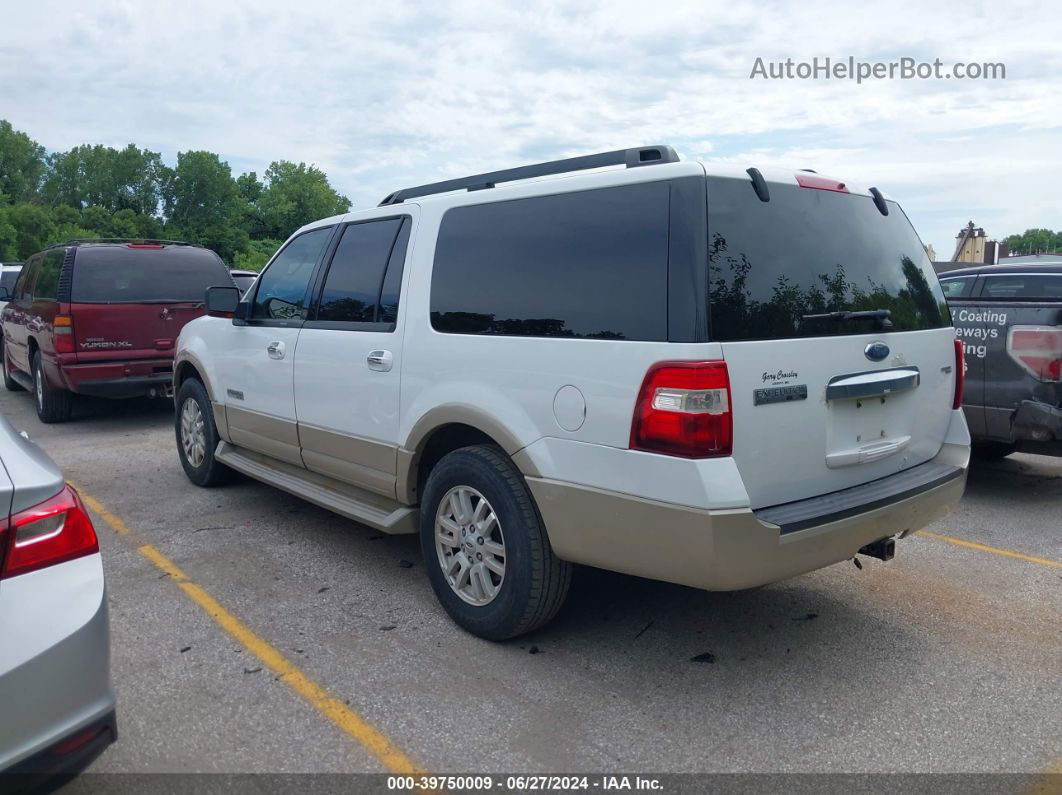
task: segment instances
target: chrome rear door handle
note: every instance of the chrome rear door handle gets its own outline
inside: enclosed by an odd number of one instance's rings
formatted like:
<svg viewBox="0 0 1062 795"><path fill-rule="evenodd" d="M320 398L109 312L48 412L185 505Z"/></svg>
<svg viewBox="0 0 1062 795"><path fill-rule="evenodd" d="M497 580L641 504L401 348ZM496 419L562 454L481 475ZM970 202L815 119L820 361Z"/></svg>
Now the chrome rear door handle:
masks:
<svg viewBox="0 0 1062 795"><path fill-rule="evenodd" d="M285 347L283 342L277 341L273 341L267 347L267 352L270 358L277 360L283 359L285 354Z"/></svg>
<svg viewBox="0 0 1062 795"><path fill-rule="evenodd" d="M391 370L393 366L393 356L391 352L386 350L376 350L368 352L367 361L369 369L374 371L387 372Z"/></svg>

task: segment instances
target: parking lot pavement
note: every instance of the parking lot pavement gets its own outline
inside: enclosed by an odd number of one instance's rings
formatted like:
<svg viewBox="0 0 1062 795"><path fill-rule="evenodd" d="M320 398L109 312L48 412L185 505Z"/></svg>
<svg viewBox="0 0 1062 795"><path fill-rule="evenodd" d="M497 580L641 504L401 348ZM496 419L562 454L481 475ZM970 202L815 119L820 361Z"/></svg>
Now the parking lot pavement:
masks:
<svg viewBox="0 0 1062 795"><path fill-rule="evenodd" d="M894 562L865 561L862 572L847 562L753 592L709 593L587 569L579 570L568 605L553 625L505 645L482 641L457 631L434 601L415 537L386 537L248 479L217 490L199 490L186 480L175 454L171 408L163 402L85 403L70 424L45 426L36 421L29 396L2 392L2 412L46 449L94 503L108 581L121 738L91 768L95 771L385 771L390 763L375 737L427 770L471 772L644 771L1044 771L1062 758L1062 461L1022 455L974 468L962 506L923 535L901 541ZM221 620L189 597L201 591L296 669L297 676L279 676ZM179 568L195 586L177 581L137 549L145 544ZM295 680L322 687L334 709L293 686Z"/></svg>

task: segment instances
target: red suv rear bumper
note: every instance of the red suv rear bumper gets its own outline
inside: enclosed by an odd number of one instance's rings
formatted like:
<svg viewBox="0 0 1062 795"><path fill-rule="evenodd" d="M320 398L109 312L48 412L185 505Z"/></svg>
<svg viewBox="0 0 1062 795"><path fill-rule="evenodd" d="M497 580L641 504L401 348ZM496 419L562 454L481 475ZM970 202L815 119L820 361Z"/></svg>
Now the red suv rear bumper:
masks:
<svg viewBox="0 0 1062 795"><path fill-rule="evenodd" d="M142 396L165 390L172 385L173 358L168 357L159 359L148 359L119 362L69 364L59 363L58 372L63 387L74 393L110 398L125 398Z"/></svg>

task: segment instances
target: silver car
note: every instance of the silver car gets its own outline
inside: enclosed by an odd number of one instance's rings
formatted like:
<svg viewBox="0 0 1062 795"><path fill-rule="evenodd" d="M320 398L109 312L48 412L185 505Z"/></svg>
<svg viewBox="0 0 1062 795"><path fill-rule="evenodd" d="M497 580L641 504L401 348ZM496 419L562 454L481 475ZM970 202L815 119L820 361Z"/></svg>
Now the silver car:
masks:
<svg viewBox="0 0 1062 795"><path fill-rule="evenodd" d="M0 773L72 774L85 766L116 738L115 699L110 680L109 628L103 571L96 533L79 495L66 483L59 468L41 449L15 431L5 418L0 417Z"/></svg>

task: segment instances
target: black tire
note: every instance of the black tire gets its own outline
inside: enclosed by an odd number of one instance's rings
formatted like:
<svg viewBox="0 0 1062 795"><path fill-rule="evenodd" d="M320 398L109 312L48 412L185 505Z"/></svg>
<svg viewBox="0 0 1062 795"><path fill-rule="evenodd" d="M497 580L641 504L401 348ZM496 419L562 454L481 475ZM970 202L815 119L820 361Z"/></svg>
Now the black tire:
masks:
<svg viewBox="0 0 1062 795"><path fill-rule="evenodd" d="M973 456L981 460L987 461L1000 460L1014 452L1016 447L1013 443L995 442L988 441L986 442L974 442L971 447L971 452Z"/></svg>
<svg viewBox="0 0 1062 795"><path fill-rule="evenodd" d="M213 414L211 403L203 385L197 378L189 378L180 385L175 402L175 433L178 452L181 464L188 478L195 484L202 487L211 487L223 484L231 479L233 470L216 460L214 454L219 442L219 437ZM198 409L202 424L202 458L197 464L193 464L186 449L182 426L182 419L185 408L189 401L193 402Z"/></svg>
<svg viewBox="0 0 1062 795"><path fill-rule="evenodd" d="M73 403L73 396L69 391L49 385L44 373L41 353L38 351L33 354L32 363L34 386L34 397L38 418L44 423L53 423L64 422L70 419Z"/></svg>
<svg viewBox="0 0 1062 795"><path fill-rule="evenodd" d="M502 451L492 446L471 446L448 453L434 468L427 479L421 504L420 535L425 566L435 594L453 620L470 633L489 640L505 640L528 632L550 621L562 606L570 586L572 565L557 558L552 549L540 515L521 473ZM493 510L504 538L504 575L492 600L483 605L473 605L462 599L451 587L436 548L435 523L442 499L458 486L466 486L479 492Z"/></svg>
<svg viewBox="0 0 1062 795"><path fill-rule="evenodd" d="M24 387L12 378L9 373L9 367L6 352L6 347L0 342L0 357L2 357L2 365L4 386L9 391L13 392L24 391Z"/></svg>

